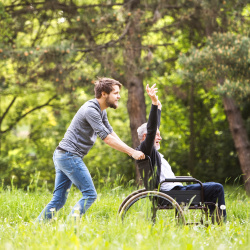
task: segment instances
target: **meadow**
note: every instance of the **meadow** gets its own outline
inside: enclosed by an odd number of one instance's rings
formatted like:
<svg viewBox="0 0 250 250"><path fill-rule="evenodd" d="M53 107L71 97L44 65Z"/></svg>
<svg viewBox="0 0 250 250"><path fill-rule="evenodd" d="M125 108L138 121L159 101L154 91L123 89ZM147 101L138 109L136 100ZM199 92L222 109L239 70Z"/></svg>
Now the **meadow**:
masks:
<svg viewBox="0 0 250 250"><path fill-rule="evenodd" d="M53 221L46 223L35 223L36 218L46 204L52 198L52 193L44 187L24 190L16 189L14 185L0 188L0 249L115 249L228 249L250 249L250 198L246 196L242 187L225 187L228 218L228 222L221 226L210 224L207 226L202 225L180 226L168 224L167 225L160 221L154 225L149 221L128 219L126 223L122 223L117 216L117 211L122 200L136 188L130 185L126 187L106 184L104 187L98 187L98 199L81 219L74 223L66 221L67 215L70 212L71 208L81 196L80 192L73 187L70 192L66 205L55 216Z"/></svg>

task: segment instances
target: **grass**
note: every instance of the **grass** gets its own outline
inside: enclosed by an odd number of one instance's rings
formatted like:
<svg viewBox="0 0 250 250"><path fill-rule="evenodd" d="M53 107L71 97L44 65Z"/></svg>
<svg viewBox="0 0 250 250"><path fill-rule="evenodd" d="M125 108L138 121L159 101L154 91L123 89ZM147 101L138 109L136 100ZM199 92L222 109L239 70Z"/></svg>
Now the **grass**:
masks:
<svg viewBox="0 0 250 250"><path fill-rule="evenodd" d="M207 227L201 225L195 226L176 226L159 221L155 226L149 221L141 220L136 220L132 217L124 223L117 219L117 211L122 200L136 188L130 187L124 188L119 186L115 188L107 186L98 191L98 199L87 212L80 221L75 224L71 223L65 223L67 215L70 211L72 206L80 199L81 195L79 191L74 188L71 189L66 205L60 211L52 222L39 224L33 223L45 205L50 201L52 194L44 188L41 190L26 191L17 189L12 185L11 187L0 188L0 249L125 249L218 249L250 249L250 198L245 195L244 191L240 188L230 187L226 187L226 201L228 217L228 222L222 226L212 225L212 224Z"/></svg>

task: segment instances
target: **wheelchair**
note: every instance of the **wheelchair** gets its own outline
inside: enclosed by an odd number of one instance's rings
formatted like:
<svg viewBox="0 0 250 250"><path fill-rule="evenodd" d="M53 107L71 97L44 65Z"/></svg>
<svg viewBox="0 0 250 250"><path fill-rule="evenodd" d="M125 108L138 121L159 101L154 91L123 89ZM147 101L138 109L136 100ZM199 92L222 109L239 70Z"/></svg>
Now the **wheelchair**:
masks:
<svg viewBox="0 0 250 250"><path fill-rule="evenodd" d="M138 161L138 168L145 188L133 192L124 199L119 208L118 214L123 221L130 218L131 221L135 222L135 220L150 220L154 223L160 222L165 224L166 226L172 224L180 224L185 225L196 224L194 225L203 224L208 225L208 206L215 206L215 213L218 214L216 203L208 202L204 202L204 191L202 182L190 176L181 176L174 178L168 178L161 182L158 189L155 189L156 174L151 163L150 157L146 156L145 160ZM160 185L165 182L199 183L202 188L199 190L179 190L161 191ZM212 214L211 218L211 222L214 223L214 217Z"/></svg>

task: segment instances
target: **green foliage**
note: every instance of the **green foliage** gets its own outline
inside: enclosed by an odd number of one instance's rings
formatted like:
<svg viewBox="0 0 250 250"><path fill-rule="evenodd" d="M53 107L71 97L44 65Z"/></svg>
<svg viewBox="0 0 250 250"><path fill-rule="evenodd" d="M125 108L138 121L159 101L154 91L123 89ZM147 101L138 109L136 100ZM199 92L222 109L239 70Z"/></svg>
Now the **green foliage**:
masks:
<svg viewBox="0 0 250 250"><path fill-rule="evenodd" d="M195 161L197 162L195 168L195 176L203 180L208 181L216 175L218 181L222 182L227 181L231 182L237 177L241 176L240 170L236 167L239 164L230 133L225 122L225 117L220 99L220 96L230 96L237 100L241 104L246 105L249 97L249 49L250 41L248 37L228 32L229 33L215 33L207 39L206 43L202 49L198 49L194 47L186 54L180 56L179 62L183 69L179 71L183 81L194 85L196 93L194 100L194 107L195 111L194 115L196 128L194 134L195 138L196 152ZM249 115L245 115L246 122ZM207 125L205 130L203 124ZM247 128L249 132L249 126Z"/></svg>
<svg viewBox="0 0 250 250"><path fill-rule="evenodd" d="M141 47L136 47L136 53L140 53L140 60L131 62L129 66L136 69L135 74L144 78L144 84L157 82L159 89L159 97L163 104L163 111L161 131L164 139L161 148L177 174L185 174L189 171L188 164L190 141L190 127L189 123L190 105L189 72L184 74L182 80L176 73L180 66L175 63L180 51L185 54L192 45L202 48L205 44L204 49L194 50L200 57L200 62L193 58L191 67L201 71L191 77L203 77L202 72L213 75L207 80L205 91L198 86L195 94L194 115L196 129L195 174L205 180L217 180L223 182L227 177L233 179L240 174L239 166L220 102L220 97L208 90L214 75L214 69L208 71L205 66L206 62L219 67L225 74L230 74L230 82L227 78L220 91L234 92L240 98L248 87L247 81L238 83L240 71L243 76L249 64L244 64L249 40L245 34L244 47L240 37L237 45L233 39L235 35L229 35L226 39L218 33L215 44L209 45L216 58L216 64L202 55L202 51L210 53L206 47L210 40L205 41L209 30L243 32L247 26L249 7L246 1L209 1L205 0L189 1L140 1L138 8L131 11L130 4L126 4L122 1L85 0L71 1L36 1L28 2L7 0L0 4L0 68L0 132L0 174L5 183L11 184L13 175L19 187L27 188L34 177L39 176L38 186L47 185L52 190L54 179L54 168L52 160L52 154L65 132L76 111L87 100L93 98L93 82L96 76L109 76L118 79L126 85L126 77L124 73L128 65L124 63L124 59L132 49L131 42L128 38L129 26L138 16L140 21L136 23L138 29L132 37L141 41ZM90 170L96 184L105 183L108 179L115 181L117 175L121 175L125 183L134 178L134 167L132 159L106 146L99 140L84 160ZM115 131L127 144L131 145L128 115L126 109L127 92L123 91L121 105L118 110L109 112L109 119ZM227 72L225 68L231 60L228 55L233 55L233 62L238 63L240 70ZM241 55L232 49L229 40L234 43ZM147 112L151 104L147 98ZM249 118L246 107L246 120ZM231 77L238 74L233 81ZM248 104L244 99L244 107ZM219 56L224 60L218 61Z"/></svg>
<svg viewBox="0 0 250 250"><path fill-rule="evenodd" d="M241 173L237 156L234 148L234 144L229 130L222 104L218 95L201 89L195 93L194 118L195 132L194 130L195 145L193 173L190 172L188 159L189 161L190 129L189 131L190 123L189 119L190 113L188 102L188 87L183 84L181 89L175 88L176 97L169 93L166 97L162 99L163 107L162 111L161 134L163 138L160 151L166 157L173 169L175 175L186 175L188 173L203 181L215 181L223 183L227 182L233 184L233 182Z"/></svg>
<svg viewBox="0 0 250 250"><path fill-rule="evenodd" d="M218 84L218 93L225 95L232 96L239 99L242 99L250 93L249 83L250 75L249 70L250 64L249 57L250 39L245 36L238 35L231 33L214 33L207 41L203 49L191 48L189 55L181 55L179 62L185 69L181 73L184 79L185 80L197 83L208 83L216 85Z"/></svg>
<svg viewBox="0 0 250 250"><path fill-rule="evenodd" d="M74 115L83 103L92 98L80 89L77 89L74 95L76 99L72 105L68 105L67 97L54 101L54 107L46 107L27 116L9 133L3 134L1 141L1 149L0 174L5 184L10 184L13 176L15 179L15 183L26 190L32 181L33 185L35 176L39 186L47 185L52 191L54 184L55 171L52 159L53 152L58 144L60 142ZM135 173L133 160L123 153L121 153L107 146L99 138L93 148L83 160L88 167L94 180L96 187L107 181L114 181L119 174L124 183L129 181L135 178L134 173ZM121 139L129 145L131 141L130 131L126 128L130 127L126 110L125 99L127 92L122 89L118 110L112 110L108 111L109 120L114 129Z"/></svg>

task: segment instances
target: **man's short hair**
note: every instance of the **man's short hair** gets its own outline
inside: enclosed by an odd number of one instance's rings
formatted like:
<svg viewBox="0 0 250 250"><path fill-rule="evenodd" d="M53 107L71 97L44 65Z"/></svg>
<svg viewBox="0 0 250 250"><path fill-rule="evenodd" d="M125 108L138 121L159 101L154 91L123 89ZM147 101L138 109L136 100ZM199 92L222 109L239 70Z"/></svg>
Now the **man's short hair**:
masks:
<svg viewBox="0 0 250 250"><path fill-rule="evenodd" d="M95 87L94 89L95 93L95 97L97 98L101 98L102 92L104 92L108 94L113 90L113 86L115 85L119 86L120 89L122 85L120 82L113 79L107 78L98 78L95 83Z"/></svg>
<svg viewBox="0 0 250 250"><path fill-rule="evenodd" d="M144 133L145 134L147 134L147 123L142 124L140 127L138 127L137 131L139 140L142 141Z"/></svg>

